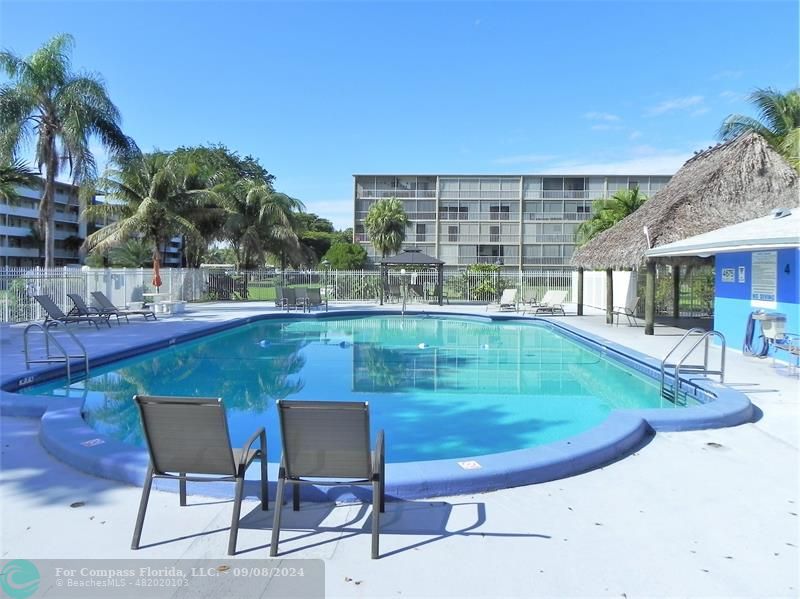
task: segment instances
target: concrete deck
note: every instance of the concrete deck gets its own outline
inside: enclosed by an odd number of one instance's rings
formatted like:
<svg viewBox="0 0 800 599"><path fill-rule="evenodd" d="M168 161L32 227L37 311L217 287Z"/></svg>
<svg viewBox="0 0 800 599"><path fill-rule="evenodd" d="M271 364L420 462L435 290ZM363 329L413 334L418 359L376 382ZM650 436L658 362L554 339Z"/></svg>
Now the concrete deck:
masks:
<svg viewBox="0 0 800 599"><path fill-rule="evenodd" d="M381 560L369 560L369 508L359 505L305 504L299 513L284 511L281 557L325 559L327 597L366 597L711 596L797 597L800 586L798 507L800 500L798 378L771 363L729 351L727 382L746 392L763 414L757 422L729 429L657 434L649 444L616 463L573 478L488 493L423 501L388 503L382 523ZM190 507L179 508L175 494L154 492L145 524L141 550L133 552L128 549L141 489L80 474L46 453L38 443L38 419L1 418L0 549L1 558L103 558L116 557L230 560L267 557L272 511L262 512L253 499L245 502L236 558L226 557L231 502L190 498ZM92 339L92 346L125 344L167 327L175 331L273 309L265 305L224 303L192 306L186 315L97 332L82 328L80 336ZM568 323L655 357L662 357L682 332L659 326L654 337L645 337L641 328L605 326L602 316L566 317ZM21 362L21 327L2 330L3 375L19 370ZM444 306L443 310L486 314L483 308Z"/></svg>

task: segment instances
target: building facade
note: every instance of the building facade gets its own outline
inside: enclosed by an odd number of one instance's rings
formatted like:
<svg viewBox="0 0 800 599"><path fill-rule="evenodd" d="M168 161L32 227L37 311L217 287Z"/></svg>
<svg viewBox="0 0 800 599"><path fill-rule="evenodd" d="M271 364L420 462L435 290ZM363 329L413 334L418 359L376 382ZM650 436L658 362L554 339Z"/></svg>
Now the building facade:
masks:
<svg viewBox="0 0 800 599"><path fill-rule="evenodd" d="M43 182L39 185L28 187L17 187L16 191L18 196L10 201L0 200L0 267L31 268L44 265L44 239L35 233L38 221ZM54 233L55 237L54 266L58 267L82 263L83 257L80 247L87 235L103 226L98 223L86 223L80 216L79 187L63 182L56 182L54 220L55 226ZM182 245L180 237L172 238L164 252L163 267L180 267L182 262Z"/></svg>
<svg viewBox="0 0 800 599"><path fill-rule="evenodd" d="M18 198L0 202L0 266L30 268L43 265L44 239L36 236L34 227L38 221L39 209L42 191L42 186L17 187ZM79 218L79 187L57 181L54 197L55 244L54 263L57 266L80 263L79 247L86 235L87 227Z"/></svg>
<svg viewBox="0 0 800 599"><path fill-rule="evenodd" d="M403 249L416 248L445 262L447 268L462 268L470 264L489 263L501 265L505 269L543 268L556 270L568 268L575 245L575 235L579 225L590 218L593 201L611 196L618 190L638 187L643 194L651 196L664 187L671 177L667 175L513 175L354 175L354 240L363 245L371 259L379 258L365 231L364 222L370 206L380 199L394 197L402 201L410 221Z"/></svg>

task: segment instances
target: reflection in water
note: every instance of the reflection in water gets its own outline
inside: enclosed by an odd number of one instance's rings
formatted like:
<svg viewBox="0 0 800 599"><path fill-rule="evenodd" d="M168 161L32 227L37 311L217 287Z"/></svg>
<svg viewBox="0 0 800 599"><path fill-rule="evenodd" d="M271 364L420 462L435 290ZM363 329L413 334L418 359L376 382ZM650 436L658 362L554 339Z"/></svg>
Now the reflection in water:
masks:
<svg viewBox="0 0 800 599"><path fill-rule="evenodd" d="M72 386L86 393L85 418L95 428L132 444L143 445L138 413L131 399L134 394L223 397L228 413L232 442L240 445L257 426L267 426L270 457L275 462L280 451L275 400L280 398L369 401L374 429L386 428L388 459L396 461L458 457L529 447L581 432L601 422L612 409L622 407L658 407L658 389L651 381L544 327L533 323L494 323L467 319L381 316L375 317L263 321L98 369L90 380ZM46 389L41 386L29 392L65 394L53 385Z"/></svg>

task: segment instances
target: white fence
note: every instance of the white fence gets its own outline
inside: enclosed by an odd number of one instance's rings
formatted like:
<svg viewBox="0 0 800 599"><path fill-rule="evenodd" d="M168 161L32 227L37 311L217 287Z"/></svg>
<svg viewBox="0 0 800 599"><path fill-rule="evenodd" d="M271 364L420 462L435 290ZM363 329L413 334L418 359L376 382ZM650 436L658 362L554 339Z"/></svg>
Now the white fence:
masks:
<svg viewBox="0 0 800 599"><path fill-rule="evenodd" d="M378 271L301 271L279 272L268 270L234 272L204 269L162 269L160 274L162 283L157 291L152 283L152 270L148 268L131 269L117 268L102 269L65 267L56 269L32 269L10 268L0 269L0 320L7 323L31 321L44 318L44 313L34 299L34 295L49 295L66 313L74 307L67 293L79 293L90 304L92 291L102 291L118 306L147 300L146 294L156 292L168 294L170 299L193 302L227 300L274 301L276 286L319 286L331 301L357 301L374 302L379 299L382 285L386 302L396 301L404 289L410 302L426 303L436 301L437 274L434 270L410 271L391 270L383 285ZM567 302L572 301L574 272L529 270L520 272L492 272L482 273L444 272L443 295L447 303L483 303L496 301L504 288L517 288L519 301L541 298L547 290L562 290L568 293Z"/></svg>

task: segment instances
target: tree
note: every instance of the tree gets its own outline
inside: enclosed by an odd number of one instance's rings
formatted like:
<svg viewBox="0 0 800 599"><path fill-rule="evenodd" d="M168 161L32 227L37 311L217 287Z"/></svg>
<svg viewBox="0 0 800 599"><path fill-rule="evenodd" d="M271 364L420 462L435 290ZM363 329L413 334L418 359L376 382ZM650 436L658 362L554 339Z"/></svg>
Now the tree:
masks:
<svg viewBox="0 0 800 599"><path fill-rule="evenodd" d="M6 163L0 164L0 200L8 203L17 197L15 188L19 186L30 187L37 185L38 181L34 171L30 170L22 161L16 160Z"/></svg>
<svg viewBox="0 0 800 599"><path fill-rule="evenodd" d="M152 249L147 242L141 239L130 239L111 249L108 254L108 259L110 266L117 267L135 268L149 266L151 265L153 260Z"/></svg>
<svg viewBox="0 0 800 599"><path fill-rule="evenodd" d="M729 140L751 131L755 132L764 137L771 146L788 160L796 169L800 170L800 87L783 94L771 88L757 89L750 94L749 99L759 112L757 118L736 114L729 115L722 124L717 135L723 140Z"/></svg>
<svg viewBox="0 0 800 599"><path fill-rule="evenodd" d="M159 258L171 237L182 235L191 240L197 240L202 236L185 214L195 208L195 198L202 197L207 191L198 188L197 181L191 176L187 176L170 155L163 153L142 154L125 162L120 168L108 169L96 184L106 193L106 201L88 206L85 211L87 219L101 220L117 218L117 220L89 235L84 245L89 251L102 252L131 239L141 239L150 244L153 259Z"/></svg>
<svg viewBox="0 0 800 599"><path fill-rule="evenodd" d="M332 244L330 248L325 254L323 259L328 261L331 269L338 270L359 270L363 268L367 258L367 252L361 245L349 243L337 242Z"/></svg>
<svg viewBox="0 0 800 599"><path fill-rule="evenodd" d="M385 258L389 253L395 253L399 251L405 238L406 231L409 221L401 201L395 198L387 198L378 201L370 207L365 220L365 227L371 242L375 249L381 253L381 257Z"/></svg>
<svg viewBox="0 0 800 599"><path fill-rule="evenodd" d="M267 184L246 181L232 184L225 184L215 187L212 192L226 212L222 233L223 238L230 243L235 253L238 268L251 268L263 264L265 255L269 252L283 256L299 248L296 226L292 218L292 212L302 208L302 203L295 199L275 191Z"/></svg>
<svg viewBox="0 0 800 599"><path fill-rule="evenodd" d="M27 58L22 58L9 51L0 52L0 66L12 81L0 87L0 159L13 160L20 149L30 138L36 136L36 162L40 171L44 170L44 185L39 210L40 225L44 232L45 242L45 266L52 267L54 255L54 205L55 183L62 166L68 166L73 182L78 183L96 176L96 164L90 149L90 140L96 137L113 157L125 156L136 150L135 142L121 132L119 111L111 101L102 81L97 76L71 73L70 56L74 43L72 36L62 34L54 37Z"/></svg>
<svg viewBox="0 0 800 599"><path fill-rule="evenodd" d="M330 220L322 218L315 214L303 212L296 215L296 219L301 232L319 232L334 233L334 227Z"/></svg>
<svg viewBox="0 0 800 599"><path fill-rule="evenodd" d="M580 225L577 231L577 245L583 245L601 232L610 228L622 219L636 211L648 199L646 195L640 193L638 188L619 190L609 199L601 199L593 202L592 217Z"/></svg>

